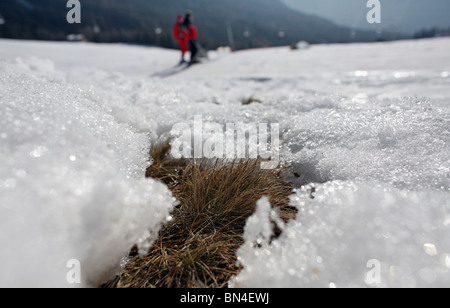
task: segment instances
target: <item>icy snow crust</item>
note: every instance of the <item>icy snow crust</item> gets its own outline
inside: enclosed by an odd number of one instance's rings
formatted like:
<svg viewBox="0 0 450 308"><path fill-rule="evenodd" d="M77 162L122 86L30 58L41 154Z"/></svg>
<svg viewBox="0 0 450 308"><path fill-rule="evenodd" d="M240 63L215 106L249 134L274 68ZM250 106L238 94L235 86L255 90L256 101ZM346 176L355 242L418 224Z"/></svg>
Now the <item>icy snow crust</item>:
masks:
<svg viewBox="0 0 450 308"><path fill-rule="evenodd" d="M152 180L143 180L143 170L148 163L149 138L146 134L134 132L129 125L119 123L109 113L104 100L91 91L76 87L63 81L51 68L50 62L42 61L25 63L18 59L14 64L3 63L0 70L1 126L0 177L0 224L1 266L0 285L4 287L61 287L69 286L66 276L70 269L66 267L68 261L74 259L80 261L82 284L75 286L95 286L120 269L120 261L141 237L147 236L149 241L153 239L147 230L157 230L169 215L172 205L171 194L165 186Z"/></svg>
<svg viewBox="0 0 450 308"><path fill-rule="evenodd" d="M179 56L176 51L121 45L109 45L0 41L0 159L0 248L1 286L66 286L67 260L80 259L83 271L83 286L95 285L115 269L126 252L147 230L147 246L170 213L173 201L165 185L143 178L150 142L169 132L175 123L192 123L195 115L202 115L204 123L279 123L281 130L281 160L292 168L291 179L299 188L290 202L299 209L299 217L283 226L264 198L259 202L257 213L249 219L245 232L246 241L237 254L244 269L230 284L237 287L339 287L448 286L450 265L449 217L450 119L449 111L450 83L449 38L389 43L317 46L293 52L286 47L244 51L233 54L211 53L211 62L175 73L172 69ZM276 221L285 230L278 239L272 239L271 221ZM240 100L252 96L264 102L243 106ZM380 265L380 281L373 281L373 264Z"/></svg>
<svg viewBox="0 0 450 308"><path fill-rule="evenodd" d="M271 212L267 199L260 201L257 213L248 221L245 232L245 243L238 252L239 261L244 265L244 270L231 282L234 287L370 287L448 287L450 280L449 269L450 265L449 240L448 192L419 192L401 191L364 183L333 181L315 187L314 199L311 199L311 187L305 186L290 199L299 210L299 216L285 225L281 225L284 231L279 238L271 242L271 233L272 221L276 221L277 215ZM373 270L379 270L380 281L374 280Z"/></svg>

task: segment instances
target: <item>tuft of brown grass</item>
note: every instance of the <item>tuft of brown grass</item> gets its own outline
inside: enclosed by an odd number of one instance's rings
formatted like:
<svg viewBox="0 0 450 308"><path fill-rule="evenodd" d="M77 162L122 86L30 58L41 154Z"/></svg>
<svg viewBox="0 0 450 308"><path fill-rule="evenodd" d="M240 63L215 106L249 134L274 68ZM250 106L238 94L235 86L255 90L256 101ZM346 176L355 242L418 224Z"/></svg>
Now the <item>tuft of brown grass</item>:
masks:
<svg viewBox="0 0 450 308"><path fill-rule="evenodd" d="M249 105L253 103L262 103L262 101L261 100L256 98L252 96L247 98L242 98L241 101L242 105Z"/></svg>
<svg viewBox="0 0 450 308"><path fill-rule="evenodd" d="M159 237L150 250L145 256L134 256L127 264L122 274L104 286L124 288L148 288L175 287L179 288L206 287L226 287L229 279L241 270L236 264L236 251L243 243L243 230L247 218L254 212L257 201L264 195L270 196L272 205L280 208L283 219L287 220L296 216L296 210L288 206L292 187L281 179L280 170L263 170L259 168L260 160L237 160L230 162L215 160L188 161L183 159L175 160L169 158L170 142L168 141L152 147L151 156L154 163L146 170L146 176L161 180L172 190L174 196L179 200L179 204L172 213L173 219L160 230Z"/></svg>

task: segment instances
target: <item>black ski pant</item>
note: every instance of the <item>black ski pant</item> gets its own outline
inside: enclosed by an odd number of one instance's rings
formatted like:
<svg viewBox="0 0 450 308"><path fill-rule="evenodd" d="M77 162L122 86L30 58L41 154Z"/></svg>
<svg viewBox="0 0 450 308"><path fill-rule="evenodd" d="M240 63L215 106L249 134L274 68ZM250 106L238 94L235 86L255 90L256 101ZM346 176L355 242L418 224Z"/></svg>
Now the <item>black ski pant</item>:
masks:
<svg viewBox="0 0 450 308"><path fill-rule="evenodd" d="M189 40L189 42L188 42L191 55L191 62L196 60L196 57L198 53L199 49L198 50L197 40Z"/></svg>

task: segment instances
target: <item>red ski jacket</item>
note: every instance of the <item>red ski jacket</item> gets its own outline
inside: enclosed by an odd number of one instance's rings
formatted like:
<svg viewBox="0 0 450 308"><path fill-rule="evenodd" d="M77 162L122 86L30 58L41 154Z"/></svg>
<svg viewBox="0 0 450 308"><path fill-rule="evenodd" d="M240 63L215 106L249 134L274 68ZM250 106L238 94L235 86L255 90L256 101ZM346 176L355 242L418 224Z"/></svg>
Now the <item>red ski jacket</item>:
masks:
<svg viewBox="0 0 450 308"><path fill-rule="evenodd" d="M186 42L190 40L194 40L198 39L198 37L197 28L193 25L192 24L187 27L183 24L183 17L184 16L181 15L177 16L177 21L173 29L173 37L177 40Z"/></svg>
<svg viewBox="0 0 450 308"><path fill-rule="evenodd" d="M176 40L180 41L184 41L187 42L189 39L188 31L187 30L183 25L183 17L184 16L181 15L177 16L177 20L174 26L173 31L173 36Z"/></svg>
<svg viewBox="0 0 450 308"><path fill-rule="evenodd" d="M173 33L173 37L177 40L187 41L189 40L189 36L188 32L184 26L180 26L179 22L174 25Z"/></svg>
<svg viewBox="0 0 450 308"><path fill-rule="evenodd" d="M193 25L191 25L187 28L183 25L179 23L176 23L173 30L173 35L176 40L188 41L189 40L194 40L198 39L198 37L197 28Z"/></svg>
<svg viewBox="0 0 450 308"><path fill-rule="evenodd" d="M198 39L198 36L197 29L194 25L190 25L188 29L189 34L189 38L190 40L194 40Z"/></svg>

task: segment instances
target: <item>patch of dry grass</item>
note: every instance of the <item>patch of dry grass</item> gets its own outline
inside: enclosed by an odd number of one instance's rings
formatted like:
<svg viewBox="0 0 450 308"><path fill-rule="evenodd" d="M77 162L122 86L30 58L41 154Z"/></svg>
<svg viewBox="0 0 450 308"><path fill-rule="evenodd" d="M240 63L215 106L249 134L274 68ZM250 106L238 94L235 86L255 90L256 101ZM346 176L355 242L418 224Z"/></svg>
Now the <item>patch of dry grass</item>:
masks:
<svg viewBox="0 0 450 308"><path fill-rule="evenodd" d="M166 142L152 148L151 155L154 163L146 170L146 176L161 180L172 190L173 194L180 202L172 214L173 220L162 227L157 241L145 256L136 256L127 264L123 273L105 286L112 287L131 287L135 288L150 287L216 287L226 287L227 281L241 269L236 266L236 252L243 242L243 230L247 218L254 212L256 203L264 195L270 196L272 205L280 208L282 216L285 220L295 217L296 211L288 205L292 187L281 179L279 170L263 170L259 168L260 160L237 160L227 163L220 160L194 161L169 159L170 143Z"/></svg>
<svg viewBox="0 0 450 308"><path fill-rule="evenodd" d="M241 101L242 105L249 105L253 103L262 103L262 100L256 98L252 96L247 98L242 98Z"/></svg>

